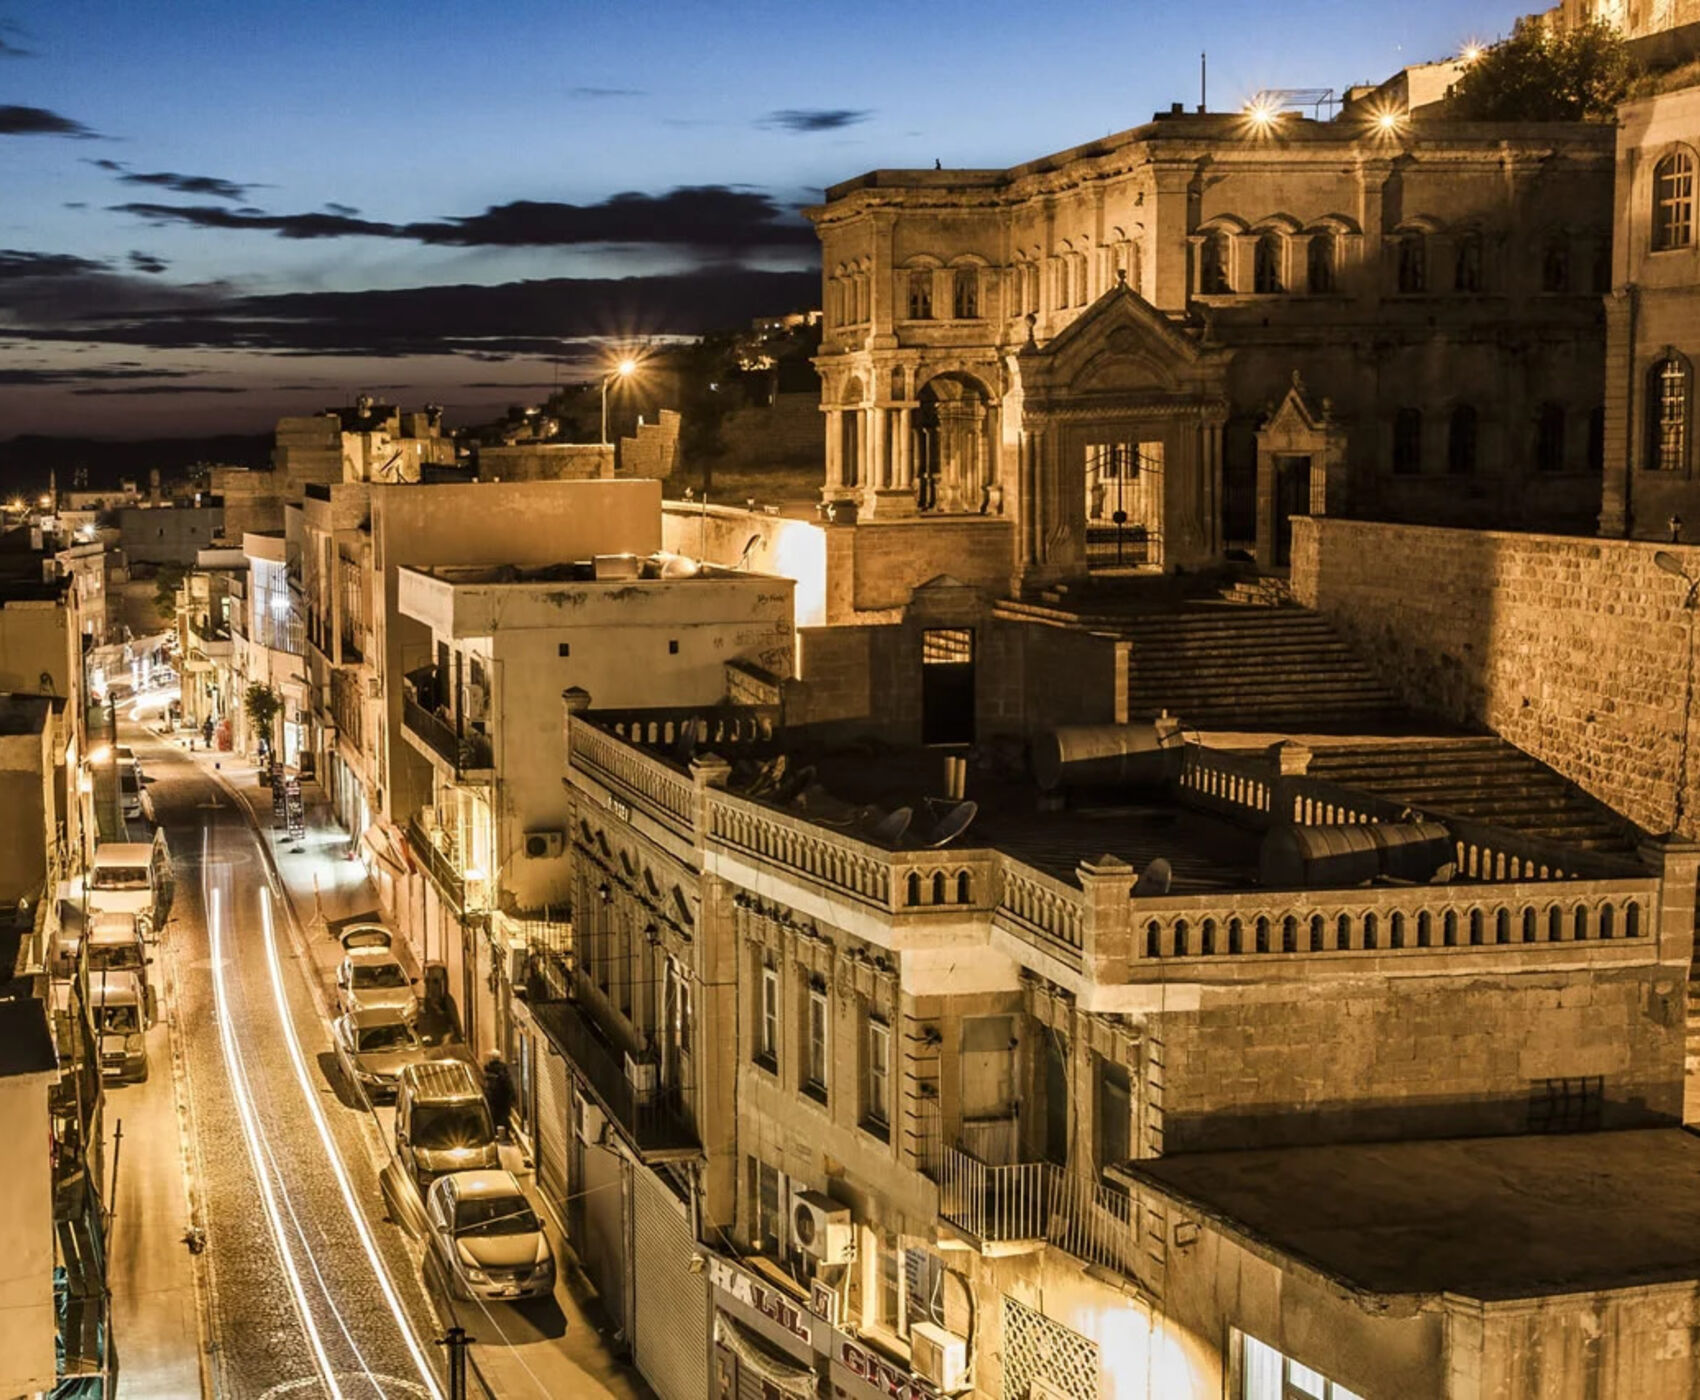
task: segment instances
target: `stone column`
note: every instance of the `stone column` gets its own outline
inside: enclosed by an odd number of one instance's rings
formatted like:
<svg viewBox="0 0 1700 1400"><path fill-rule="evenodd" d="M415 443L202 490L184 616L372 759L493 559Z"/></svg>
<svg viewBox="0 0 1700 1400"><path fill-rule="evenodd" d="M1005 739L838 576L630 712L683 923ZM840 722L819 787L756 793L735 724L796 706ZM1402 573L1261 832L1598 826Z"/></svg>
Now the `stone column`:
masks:
<svg viewBox="0 0 1700 1400"><path fill-rule="evenodd" d="M1204 535L1209 554L1216 559L1222 555L1225 546L1223 437L1225 424L1221 421L1207 421L1202 427L1203 477L1205 491L1204 514Z"/></svg>
<svg viewBox="0 0 1700 1400"><path fill-rule="evenodd" d="M898 409L898 440L896 444L896 462L895 485L912 493L914 485L913 462L912 420L913 410L907 406Z"/></svg>
<svg viewBox="0 0 1700 1400"><path fill-rule="evenodd" d="M869 454L869 473L868 480L870 488L880 490L888 488L891 484L888 478L888 447L889 411L880 405L868 409Z"/></svg>
<svg viewBox="0 0 1700 1400"><path fill-rule="evenodd" d="M824 500L834 500L842 489L843 479L842 445L843 441L842 410L828 407L824 412L826 440L825 445L825 480L822 493Z"/></svg>

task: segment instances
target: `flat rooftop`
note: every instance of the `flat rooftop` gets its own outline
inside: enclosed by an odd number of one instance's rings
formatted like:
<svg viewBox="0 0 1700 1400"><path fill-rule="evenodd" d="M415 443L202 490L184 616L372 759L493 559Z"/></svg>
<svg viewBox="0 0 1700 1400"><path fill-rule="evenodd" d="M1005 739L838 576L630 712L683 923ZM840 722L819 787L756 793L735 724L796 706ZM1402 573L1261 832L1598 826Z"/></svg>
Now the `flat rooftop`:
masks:
<svg viewBox="0 0 1700 1400"><path fill-rule="evenodd" d="M1178 1196L1227 1227L1360 1289L1388 1295L1452 1293L1493 1301L1700 1279L1700 1137L1681 1128L1659 1128L1606 1132L1302 1147L1178 1155L1123 1167L1122 1174Z"/></svg>
<svg viewBox="0 0 1700 1400"><path fill-rule="evenodd" d="M702 578L749 578L755 575L721 565L704 564L686 555L661 554L654 555L612 554L584 560L532 565L497 564L477 565L408 565L405 570L452 586L545 585L577 582L627 583L658 580L675 581Z"/></svg>

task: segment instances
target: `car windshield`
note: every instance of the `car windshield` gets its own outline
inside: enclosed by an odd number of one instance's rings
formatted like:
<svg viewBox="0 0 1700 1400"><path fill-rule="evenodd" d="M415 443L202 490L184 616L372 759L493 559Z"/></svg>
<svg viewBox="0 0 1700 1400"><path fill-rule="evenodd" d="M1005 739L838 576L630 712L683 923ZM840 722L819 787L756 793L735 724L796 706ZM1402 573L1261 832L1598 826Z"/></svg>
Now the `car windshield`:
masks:
<svg viewBox="0 0 1700 1400"><path fill-rule="evenodd" d="M126 768L120 772L120 781L121 791L127 794L138 793L141 789L140 778L133 768Z"/></svg>
<svg viewBox="0 0 1700 1400"><path fill-rule="evenodd" d="M540 1227L536 1216L523 1196L505 1195L462 1199L456 1204L455 1233L459 1235L511 1235L540 1233Z"/></svg>
<svg viewBox="0 0 1700 1400"><path fill-rule="evenodd" d="M456 1148L486 1146L494 1140L493 1128L485 1106L480 1100L465 1103L416 1106L413 1115L413 1142L416 1147L426 1150L446 1150Z"/></svg>
<svg viewBox="0 0 1700 1400"><path fill-rule="evenodd" d="M104 865L95 867L91 874L91 888L102 890L123 890L146 889L149 885L149 870L147 866L126 866Z"/></svg>
<svg viewBox="0 0 1700 1400"><path fill-rule="evenodd" d="M357 988L400 988L408 985L408 979L399 964L389 963L365 964L357 963L352 967L352 985Z"/></svg>
<svg viewBox="0 0 1700 1400"><path fill-rule="evenodd" d="M116 1034L130 1034L140 1031L139 1008L132 1004L106 1005L101 1008L101 1028L104 1032Z"/></svg>
<svg viewBox="0 0 1700 1400"><path fill-rule="evenodd" d="M362 1052L386 1051L411 1048L418 1044L417 1038L407 1025L399 1023L390 1023L359 1028L356 1033L357 1049Z"/></svg>
<svg viewBox="0 0 1700 1400"><path fill-rule="evenodd" d="M142 954L134 942L117 944L91 944L89 950L90 970L131 970L140 968L143 964Z"/></svg>

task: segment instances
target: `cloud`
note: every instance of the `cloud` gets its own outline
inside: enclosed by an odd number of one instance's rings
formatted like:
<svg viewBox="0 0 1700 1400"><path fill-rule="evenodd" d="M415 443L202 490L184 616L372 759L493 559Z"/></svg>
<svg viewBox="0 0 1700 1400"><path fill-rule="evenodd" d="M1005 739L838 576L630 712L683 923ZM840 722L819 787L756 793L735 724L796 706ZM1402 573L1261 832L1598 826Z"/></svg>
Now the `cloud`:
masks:
<svg viewBox="0 0 1700 1400"><path fill-rule="evenodd" d="M97 159L88 163L117 176L121 183L163 188L182 194L211 196L240 202L246 199L249 190L256 187L218 177L182 174L177 172L132 172L123 163L110 159Z"/></svg>
<svg viewBox="0 0 1700 1400"><path fill-rule="evenodd" d="M247 393L246 389L234 386L194 385L172 385L168 384L120 388L98 387L75 388L69 391L75 396L146 396L169 395L200 395L209 394L226 395Z"/></svg>
<svg viewBox="0 0 1700 1400"><path fill-rule="evenodd" d="M132 270L148 274L157 274L166 271L169 265L167 261L155 255L140 251L132 250L127 257Z"/></svg>
<svg viewBox="0 0 1700 1400"><path fill-rule="evenodd" d="M79 122L46 109L30 106L0 105L0 135L58 135L93 139L97 134Z"/></svg>
<svg viewBox="0 0 1700 1400"><path fill-rule="evenodd" d="M799 134L806 134L837 130L865 121L873 114L870 109L782 109L771 112L756 122L758 127L775 128Z"/></svg>
<svg viewBox="0 0 1700 1400"><path fill-rule="evenodd" d="M6 249L0 249L0 283L28 279L74 277L108 271L107 263L66 254Z"/></svg>
<svg viewBox="0 0 1700 1400"><path fill-rule="evenodd" d="M71 369L0 368L0 386L40 386L118 381L188 378L188 371L120 367L82 367Z"/></svg>
<svg viewBox="0 0 1700 1400"><path fill-rule="evenodd" d="M333 214L348 217L354 217L360 214L361 210L354 206L333 202L327 202L324 206L325 210Z"/></svg>
<svg viewBox="0 0 1700 1400"><path fill-rule="evenodd" d="M482 214L398 225L336 213L271 214L256 210L136 202L111 207L156 226L174 223L206 228L272 232L287 239L316 239L355 236L387 238L437 246L478 247L545 247L603 243L666 245L733 250L814 244L811 226L786 217L788 212L765 193L722 186L678 187L661 196L625 191L592 206L522 200L487 208Z"/></svg>
<svg viewBox="0 0 1700 1400"><path fill-rule="evenodd" d="M15 42L15 37L23 33L22 28L13 21L0 19L0 58L21 58L34 56L32 52Z"/></svg>
<svg viewBox="0 0 1700 1400"><path fill-rule="evenodd" d="M569 96L576 99L601 100L647 96L646 90L624 88L587 86L577 86L569 90Z"/></svg>

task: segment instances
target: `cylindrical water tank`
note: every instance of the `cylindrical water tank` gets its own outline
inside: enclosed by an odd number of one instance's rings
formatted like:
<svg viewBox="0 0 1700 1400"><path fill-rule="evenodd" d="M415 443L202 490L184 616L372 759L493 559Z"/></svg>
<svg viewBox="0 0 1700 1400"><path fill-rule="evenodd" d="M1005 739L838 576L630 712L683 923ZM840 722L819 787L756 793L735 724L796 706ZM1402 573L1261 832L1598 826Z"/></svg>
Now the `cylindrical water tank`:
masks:
<svg viewBox="0 0 1700 1400"><path fill-rule="evenodd" d="M1173 774L1176 759L1164 756L1183 745L1179 722L1166 718L1121 725L1065 726L1038 737L1033 743L1032 756L1034 773L1040 789L1050 791L1062 785L1092 785L1156 781Z"/></svg>
<svg viewBox="0 0 1700 1400"><path fill-rule="evenodd" d="M1272 888L1353 887L1383 876L1426 884L1455 856L1453 839L1447 827L1437 822L1414 822L1279 826L1269 831L1262 844L1260 869L1263 886Z"/></svg>

